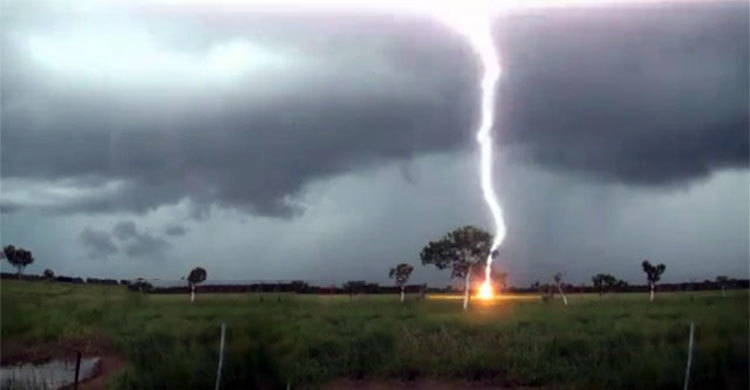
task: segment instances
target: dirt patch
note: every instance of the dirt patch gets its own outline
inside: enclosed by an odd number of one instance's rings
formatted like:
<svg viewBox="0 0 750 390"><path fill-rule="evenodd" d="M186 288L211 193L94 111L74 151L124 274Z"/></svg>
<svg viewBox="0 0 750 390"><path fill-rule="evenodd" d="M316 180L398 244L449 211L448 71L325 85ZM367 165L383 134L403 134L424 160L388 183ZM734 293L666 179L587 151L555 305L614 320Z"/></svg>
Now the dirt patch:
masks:
<svg viewBox="0 0 750 390"><path fill-rule="evenodd" d="M511 387L488 383L479 382L459 381L422 380L412 381L384 380L371 380L355 381L348 379L341 379L325 384L321 389L328 390L431 390L533 390L540 390L543 388L533 387Z"/></svg>
<svg viewBox="0 0 750 390"><path fill-rule="evenodd" d="M100 390L104 389L104 383L109 376L116 374L126 367L128 363L126 359L118 355L107 355L101 357L97 370L93 377L83 382L79 385L78 389L83 390Z"/></svg>
<svg viewBox="0 0 750 390"><path fill-rule="evenodd" d="M81 352L82 357L100 357L92 377L79 384L79 389L95 390L104 388L104 382L108 377L120 371L129 363L124 357L116 353L114 346L110 339L104 336L88 336L84 338L76 338L47 343L27 344L15 341L3 341L0 353L0 365L4 366L28 363L37 364L45 363L54 359L74 362L77 357L77 352Z"/></svg>
<svg viewBox="0 0 750 390"><path fill-rule="evenodd" d="M107 338L103 336L87 336L87 337L69 339L48 343L38 343L29 345L25 343L14 341L3 341L0 351L0 366L12 365L26 363L39 364L44 363L53 359L66 360L75 360L78 352L85 356L102 356L114 353L114 348L112 342Z"/></svg>

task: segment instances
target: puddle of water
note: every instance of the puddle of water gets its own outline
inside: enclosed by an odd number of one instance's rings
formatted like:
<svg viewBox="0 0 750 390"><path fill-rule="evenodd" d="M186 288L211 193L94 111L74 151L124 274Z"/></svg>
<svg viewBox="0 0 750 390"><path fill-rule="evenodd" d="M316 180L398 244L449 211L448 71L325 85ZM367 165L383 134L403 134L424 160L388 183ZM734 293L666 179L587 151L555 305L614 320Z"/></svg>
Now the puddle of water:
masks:
<svg viewBox="0 0 750 390"><path fill-rule="evenodd" d="M17 388L26 389L47 389L51 390L72 384L75 378L75 360L52 360L46 363L36 365L28 364L0 367L0 384L3 389L13 389ZM81 362L79 376L79 382L94 376L96 366L100 362L100 357L82 357Z"/></svg>

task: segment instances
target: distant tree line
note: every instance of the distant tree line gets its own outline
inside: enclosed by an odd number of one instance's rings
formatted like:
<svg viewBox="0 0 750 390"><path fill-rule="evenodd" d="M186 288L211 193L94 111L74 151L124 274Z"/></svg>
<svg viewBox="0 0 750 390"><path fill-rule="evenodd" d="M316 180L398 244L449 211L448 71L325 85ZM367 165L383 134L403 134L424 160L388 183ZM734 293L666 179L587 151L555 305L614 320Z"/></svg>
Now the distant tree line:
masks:
<svg viewBox="0 0 750 390"><path fill-rule="evenodd" d="M472 289L466 282L462 288L446 287L430 287L425 284L406 284L413 270L411 265L402 263L390 269L388 276L396 281L394 286L385 286L360 280L349 281L340 286L314 286L302 281L254 283L239 285L210 284L201 286L200 291L207 293L246 293L250 292L316 294L348 294L352 297L357 294L444 293L463 291L467 296ZM489 235L477 228L466 226L453 231L437 241L431 242L423 249L421 256L423 265L433 265L439 269L450 269L453 277L469 281L472 274L479 276L483 274L486 257L489 253L488 245ZM193 268L187 278L187 286L155 287L146 279L134 279L86 278L57 275L50 269L45 269L41 275L23 275L23 270L35 260L31 251L8 244L0 253L0 259L4 259L17 269L16 273L0 273L1 279L22 279L28 281L51 281L76 284L123 285L134 291L157 293L193 293L197 285L206 280L206 270L200 267ZM601 295L613 292L650 292L652 301L656 285L666 268L663 264L653 265L647 260L643 260L641 265L646 276L646 285L632 285L609 274L600 273L592 276L592 285L576 285L563 283L561 273L555 274L550 284L542 284L537 281L527 288L507 286L507 273L492 270L493 281L508 293L541 293L548 298L559 292L565 301L564 293L597 293ZM715 280L709 280L659 284L659 291L688 291L721 290L723 295L726 289L750 289L750 280L717 276Z"/></svg>
<svg viewBox="0 0 750 390"><path fill-rule="evenodd" d="M277 283L273 282L236 285L207 284L200 287L201 293L244 293L255 292L272 293L276 292L310 294L398 294L401 290L399 286L389 286L361 281L353 281L347 282L340 286L315 286L302 281L293 281ZM665 283L659 285L659 290L663 292L721 290L722 286L726 289L745 289L750 288L750 280L726 278L720 281L710 280L676 283ZM47 278L43 275L24 275L23 279L29 281L53 281L67 283L134 286L139 280L86 278L58 275L51 279ZM458 288L450 285L442 287L428 286L424 284L404 285L404 289L407 294L426 293L450 293L463 292L463 287ZM509 286L504 291L511 293L537 293L541 291L558 290L553 284L539 284L535 283L528 287L517 287ZM647 285L621 284L616 284L604 293L649 292L651 288ZM560 283L566 293L599 293L598 289L591 285L578 285L566 283ZM152 287L151 293L180 294L188 294L191 289L187 286L174 286L172 287ZM18 274L2 272L0 276L3 279L19 279Z"/></svg>
<svg viewBox="0 0 750 390"><path fill-rule="evenodd" d="M370 283L363 281L350 281L338 286L314 286L302 281L291 281L291 282L239 284L228 285L224 284L211 284L201 285L200 293L287 293L310 294L345 294L353 296L360 294L398 294L402 288L398 286L385 286L375 283ZM170 287L155 287L152 292L159 294L186 294L190 292L190 286L172 286ZM446 289L428 288L424 284L420 285L404 285L404 292L409 293L419 293L423 291L433 293L446 292Z"/></svg>

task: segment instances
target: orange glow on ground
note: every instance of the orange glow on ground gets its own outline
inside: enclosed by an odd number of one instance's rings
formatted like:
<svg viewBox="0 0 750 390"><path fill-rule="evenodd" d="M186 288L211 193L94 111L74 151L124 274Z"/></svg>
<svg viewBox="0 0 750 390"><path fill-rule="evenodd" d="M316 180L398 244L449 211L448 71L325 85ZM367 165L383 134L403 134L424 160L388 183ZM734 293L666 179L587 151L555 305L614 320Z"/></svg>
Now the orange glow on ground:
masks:
<svg viewBox="0 0 750 390"><path fill-rule="evenodd" d="M510 301L520 300L529 301L538 301L542 298L540 295L530 294L499 294L494 296L491 300L479 300L476 302L483 301L481 302ZM464 295L458 294L441 294L429 294L426 296L428 300L462 300Z"/></svg>
<svg viewBox="0 0 750 390"><path fill-rule="evenodd" d="M480 287L477 293L476 297L479 299L488 300L493 299L494 295L494 291L492 286L489 282L485 281Z"/></svg>

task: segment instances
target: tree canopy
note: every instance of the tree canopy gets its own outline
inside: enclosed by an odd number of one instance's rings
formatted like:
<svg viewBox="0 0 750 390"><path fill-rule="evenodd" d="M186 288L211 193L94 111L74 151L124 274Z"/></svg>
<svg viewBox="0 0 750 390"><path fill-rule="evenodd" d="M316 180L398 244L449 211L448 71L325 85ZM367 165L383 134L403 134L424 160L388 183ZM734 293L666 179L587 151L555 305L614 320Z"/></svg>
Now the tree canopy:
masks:
<svg viewBox="0 0 750 390"><path fill-rule="evenodd" d="M3 248L2 254L2 258L7 259L10 264L17 269L17 273L21 274L24 268L34 262L34 258L31 252L22 248L17 248L12 245L8 245Z"/></svg>
<svg viewBox="0 0 750 390"><path fill-rule="evenodd" d="M652 265L648 260L644 259L642 262L642 266L643 270L647 275L647 279L650 284L654 284L660 280L662 274L665 270L666 266L664 264Z"/></svg>
<svg viewBox="0 0 750 390"><path fill-rule="evenodd" d="M410 265L405 263L401 263L395 267L390 269L389 274L389 278L394 279L397 286L401 286L405 285L409 278L414 268L414 267Z"/></svg>
<svg viewBox="0 0 750 390"><path fill-rule="evenodd" d="M465 226L448 233L439 240L430 242L423 249L420 254L421 261L423 265L431 264L441 270L451 268L451 277L456 278L464 278L471 267L475 265L483 265L486 261L491 249L492 237L488 232L473 226ZM477 267L473 267L475 271Z"/></svg>
<svg viewBox="0 0 750 390"><path fill-rule="evenodd" d="M187 278L187 279L191 284L195 285L205 281L207 274L205 269L201 267L195 267L190 273Z"/></svg>
<svg viewBox="0 0 750 390"><path fill-rule="evenodd" d="M609 274L605 274L599 273L592 277L592 280L594 287L600 295L606 292L610 291L617 286L618 280L613 276Z"/></svg>

